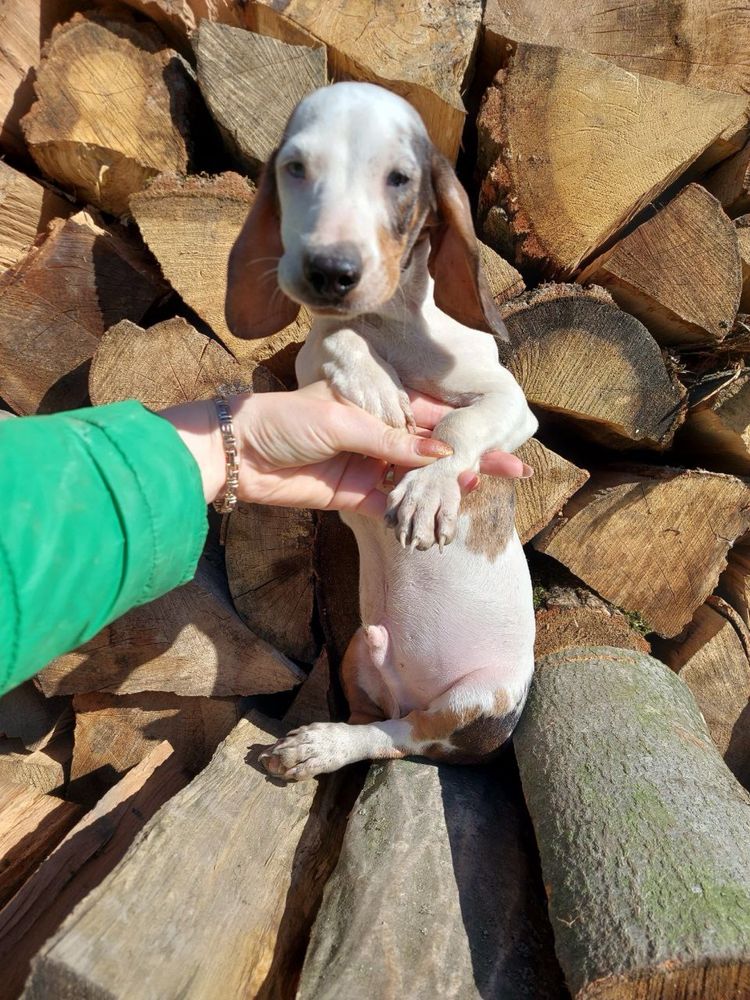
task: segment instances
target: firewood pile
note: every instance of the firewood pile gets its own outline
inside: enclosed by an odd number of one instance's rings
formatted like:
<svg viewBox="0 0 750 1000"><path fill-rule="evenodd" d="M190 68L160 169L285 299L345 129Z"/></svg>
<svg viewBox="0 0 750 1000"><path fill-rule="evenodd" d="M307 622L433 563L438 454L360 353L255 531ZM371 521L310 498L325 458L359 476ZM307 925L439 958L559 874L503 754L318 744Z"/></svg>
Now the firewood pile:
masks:
<svg viewBox="0 0 750 1000"><path fill-rule="evenodd" d="M735 0L715 10L697 0L532 3L528 0L392 3L249 0L131 0L120 6L62 0L0 0L0 416L42 414L133 397L154 409L211 396L228 381L266 391L294 387L294 357L310 326L308 314L266 340L239 341L223 319L227 258L288 115L301 96L333 79L377 81L412 101L471 194L486 274L512 338L503 355L540 419L539 435L520 450L536 474L517 486L517 523L534 575L540 666L513 748L485 768L453 768L408 761L358 767L285 788L267 779L256 757L277 735L304 722L346 716L335 673L357 621L357 546L335 515L246 505L221 522L215 514L195 580L149 605L137 608L0 700L0 998L360 998L750 998L750 795L750 647L750 62L750 12Z"/></svg>

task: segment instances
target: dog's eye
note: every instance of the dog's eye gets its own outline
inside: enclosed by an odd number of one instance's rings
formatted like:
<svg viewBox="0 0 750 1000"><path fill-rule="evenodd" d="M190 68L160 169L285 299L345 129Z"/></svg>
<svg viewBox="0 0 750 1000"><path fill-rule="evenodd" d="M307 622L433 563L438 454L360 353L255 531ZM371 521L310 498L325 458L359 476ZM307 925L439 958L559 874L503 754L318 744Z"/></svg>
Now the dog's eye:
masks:
<svg viewBox="0 0 750 1000"><path fill-rule="evenodd" d="M305 165L300 161L291 161L286 164L285 168L289 175L297 179L303 179L305 176Z"/></svg>
<svg viewBox="0 0 750 1000"><path fill-rule="evenodd" d="M409 183L410 179L408 175L398 170L394 170L389 173L387 180L387 185L391 187L402 187Z"/></svg>

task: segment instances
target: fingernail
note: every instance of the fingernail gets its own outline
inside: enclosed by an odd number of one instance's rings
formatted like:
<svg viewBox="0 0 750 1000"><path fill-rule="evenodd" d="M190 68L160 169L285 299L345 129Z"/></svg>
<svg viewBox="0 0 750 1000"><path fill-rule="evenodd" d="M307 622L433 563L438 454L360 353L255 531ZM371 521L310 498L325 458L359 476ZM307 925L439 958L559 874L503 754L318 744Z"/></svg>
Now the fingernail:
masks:
<svg viewBox="0 0 750 1000"><path fill-rule="evenodd" d="M474 474L473 476L464 483L464 491L469 492L473 491L479 486L480 480L478 475Z"/></svg>
<svg viewBox="0 0 750 1000"><path fill-rule="evenodd" d="M446 443L436 439L430 438L416 438L416 449L419 455L429 457L442 458L451 456L454 453L452 447Z"/></svg>
<svg viewBox="0 0 750 1000"><path fill-rule="evenodd" d="M522 474L520 478L525 479L531 478L534 474L534 469L530 466L524 463L523 466Z"/></svg>

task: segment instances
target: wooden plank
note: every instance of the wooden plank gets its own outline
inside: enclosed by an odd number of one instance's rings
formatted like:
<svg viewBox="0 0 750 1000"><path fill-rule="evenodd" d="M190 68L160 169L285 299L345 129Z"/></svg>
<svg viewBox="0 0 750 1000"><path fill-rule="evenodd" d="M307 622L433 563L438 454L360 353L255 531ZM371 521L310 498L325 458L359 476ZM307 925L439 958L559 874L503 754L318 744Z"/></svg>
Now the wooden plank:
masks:
<svg viewBox="0 0 750 1000"><path fill-rule="evenodd" d="M4 1000L17 997L29 971L30 962L35 953L71 912L112 870L125 854L136 834L165 801L184 784L185 779L172 758L171 747L165 743L159 745L138 765L131 770L69 833L0 912L0 960L3 964L4 974L0 983L0 997Z"/></svg>
<svg viewBox="0 0 750 1000"><path fill-rule="evenodd" d="M284 785L268 780L258 761L258 754L280 734L280 727L254 713L241 721L217 751L209 766L155 815L121 865L83 901L74 914L44 946L34 964L25 995L28 1000L47 1000L65 990L80 998L95 997L152 1000L225 1000L229 997L276 997L293 995L308 933L326 880L335 862L351 797L343 792L346 776L326 776L322 781Z"/></svg>
<svg viewBox="0 0 750 1000"><path fill-rule="evenodd" d="M46 794L35 789L0 780L0 908L4 905L21 886L37 865L58 843L79 818L81 810L77 805Z"/></svg>
<svg viewBox="0 0 750 1000"><path fill-rule="evenodd" d="M77 650L57 658L37 676L37 682L46 695L87 693L97 691L118 694L158 691L187 696L217 697L269 693L291 689L302 681L305 675L296 665L248 629L234 610L223 572L204 557L200 561L194 580L151 603L134 609L108 626Z"/></svg>
<svg viewBox="0 0 750 1000"><path fill-rule="evenodd" d="M437 997L492 998L499 1000L556 1000L562 995L561 973L556 963L533 844L512 758L507 753L501 763L479 768L452 768L411 761L374 763L351 815L338 864L328 883L310 941L297 997L302 1000L331 1000L342 997L407 997L411 1000L432 1000Z"/></svg>

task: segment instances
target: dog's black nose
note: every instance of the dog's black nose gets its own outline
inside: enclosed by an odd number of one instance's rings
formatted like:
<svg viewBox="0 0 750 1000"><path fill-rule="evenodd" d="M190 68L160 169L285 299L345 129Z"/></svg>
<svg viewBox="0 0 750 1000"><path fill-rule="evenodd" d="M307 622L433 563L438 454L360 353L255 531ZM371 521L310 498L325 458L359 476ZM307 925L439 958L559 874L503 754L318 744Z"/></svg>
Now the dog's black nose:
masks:
<svg viewBox="0 0 750 1000"><path fill-rule="evenodd" d="M311 252L306 255L304 263L304 275L314 292L321 297L333 302L338 302L357 286L361 278L362 270L361 256L356 248L342 245Z"/></svg>

